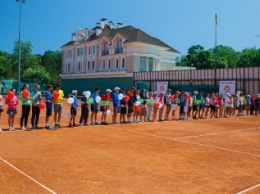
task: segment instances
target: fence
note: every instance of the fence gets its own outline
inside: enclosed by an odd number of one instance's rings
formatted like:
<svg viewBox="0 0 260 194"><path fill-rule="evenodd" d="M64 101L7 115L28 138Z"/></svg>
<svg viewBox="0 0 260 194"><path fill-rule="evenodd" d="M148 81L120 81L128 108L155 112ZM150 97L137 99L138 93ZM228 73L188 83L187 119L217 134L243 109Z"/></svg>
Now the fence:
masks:
<svg viewBox="0 0 260 194"><path fill-rule="evenodd" d="M236 80L236 90L241 91L247 94L255 94L260 93L260 67L247 67L243 68L238 68L216 69L214 72L214 69L184 70L161 71L145 72L135 72L133 75L133 84L137 86L137 82L144 82L149 84L149 91L156 91L156 85L157 81L168 81L169 88L170 88L174 91L178 90L185 91L191 91L198 90L204 92L218 92L219 82L227 80Z"/></svg>
<svg viewBox="0 0 260 194"><path fill-rule="evenodd" d="M17 90L18 88L18 84L16 80L12 79L0 79L1 83L2 81L3 87L1 92L4 94L8 92L11 88L15 88ZM34 89L35 83L31 82L20 82L20 88L19 86L20 90L22 88L24 84L28 84L29 85L29 89L32 90ZM45 92L46 88L45 84L40 84L40 90ZM21 91L16 91L19 93Z"/></svg>

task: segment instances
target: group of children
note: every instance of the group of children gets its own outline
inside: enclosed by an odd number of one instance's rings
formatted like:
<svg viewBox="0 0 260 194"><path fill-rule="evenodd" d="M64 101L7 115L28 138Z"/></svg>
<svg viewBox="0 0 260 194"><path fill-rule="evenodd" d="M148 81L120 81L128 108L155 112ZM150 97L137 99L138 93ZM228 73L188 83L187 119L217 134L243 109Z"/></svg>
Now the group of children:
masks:
<svg viewBox="0 0 260 194"><path fill-rule="evenodd" d="M23 130L38 129L39 118L41 109L46 107L45 126L46 129L50 129L52 128L49 124L49 118L52 114L52 110L54 109L54 118L55 126L53 127L59 128L60 124L62 109L62 102L64 97L64 93L61 89L61 85L59 84L56 85L56 89L54 91L52 85L48 85L47 88L45 100L42 96L41 92L39 91L40 87L38 84L36 84L33 91L29 92L29 85L25 84L22 89L20 93L19 98L15 95L16 92L14 88L11 88L7 95L5 99L0 94L0 127L1 125L1 116L3 109L4 104L8 105L7 106L8 121L9 131L15 131L14 123L17 112L17 107L20 101L22 105L21 107L22 113L20 119L20 129ZM32 112L31 119L31 128L28 127L28 119L30 114L30 110ZM2 131L1 127L0 131Z"/></svg>
<svg viewBox="0 0 260 194"><path fill-rule="evenodd" d="M258 116L260 113L260 93L256 96L239 94L238 96L229 94L221 95L213 93L204 95L196 91L192 94L185 92L176 91L173 95L171 89L167 89L166 93L148 92L145 89L137 90L133 87L128 91L124 88L115 87L113 91L107 88L104 94L100 96L100 89L96 88L92 94L88 91L83 93L79 105L77 96L78 96L77 90L73 90L68 101L70 105L70 117L68 127L88 126L89 111L91 111L90 118L90 125L108 125L107 116L112 113L112 124L122 124L144 122L149 122L173 120L187 120L203 118L205 119L212 118L220 118L233 116L237 113L237 116L250 115L254 115ZM60 123L63 106L64 97L64 93L61 89L61 85L57 84L54 90L52 85L48 85L45 94L45 98L42 98L39 85L35 85L34 90L29 93L29 87L26 83L20 92L19 99L15 94L15 89L13 88L9 91L5 100L0 94L0 127L1 125L1 115L3 111L3 105L6 104L7 108L9 131L15 131L14 122L17 111L17 106L20 100L22 107L22 112L20 120L20 128L23 130L38 129L39 118L41 109L46 107L45 124L45 129L52 129L61 127ZM54 127L50 126L49 119L54 110ZM79 120L79 124L77 124L76 117L80 105L81 107L81 114ZM30 110L32 110L31 121L31 129L28 128L28 121ZM98 123L98 113L101 112L101 121ZM42 107L43 102L45 106ZM179 113L177 118L177 112Z"/></svg>
<svg viewBox="0 0 260 194"><path fill-rule="evenodd" d="M109 89L99 98L100 89L96 88L94 93L90 96L86 96L83 92L83 96L81 100L81 110L80 125L88 125L88 117L89 105L91 112L90 125L95 125L99 124L103 125L107 125L107 116L111 113L110 108L113 112L112 119L112 124L120 124L144 122L149 122L173 120L183 120L217 118L229 117L237 114L237 116L252 115L260 115L260 93L255 97L253 96L240 94L239 96L229 94L221 95L213 93L204 95L196 91L192 94L185 92L176 91L173 95L171 89L167 89L166 93L149 92L147 93L145 89L138 91L133 87L128 91L124 88L115 87L113 92ZM101 122L97 122L97 114L100 110L101 114ZM74 123L68 126L76 126L76 124ZM88 103L88 98L93 99ZM76 101L76 93L73 94ZM177 116L177 111L179 112L178 117Z"/></svg>

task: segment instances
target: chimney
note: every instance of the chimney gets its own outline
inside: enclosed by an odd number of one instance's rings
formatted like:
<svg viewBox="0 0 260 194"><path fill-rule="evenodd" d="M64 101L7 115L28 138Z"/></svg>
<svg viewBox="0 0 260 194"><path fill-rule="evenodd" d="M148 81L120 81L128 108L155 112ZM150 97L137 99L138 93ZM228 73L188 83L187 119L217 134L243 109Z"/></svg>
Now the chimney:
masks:
<svg viewBox="0 0 260 194"><path fill-rule="evenodd" d="M106 18L102 18L101 20L100 18L100 27L103 29L106 24L107 19Z"/></svg>
<svg viewBox="0 0 260 194"><path fill-rule="evenodd" d="M124 25L122 23L117 23L117 28L120 28Z"/></svg>
<svg viewBox="0 0 260 194"><path fill-rule="evenodd" d="M113 29L114 25L115 24L111 21L109 21L109 25L110 29Z"/></svg>
<svg viewBox="0 0 260 194"><path fill-rule="evenodd" d="M100 35L102 31L102 28L99 26L95 28L96 36Z"/></svg>
<svg viewBox="0 0 260 194"><path fill-rule="evenodd" d="M97 22L96 25L96 27L100 27L100 23Z"/></svg>
<svg viewBox="0 0 260 194"><path fill-rule="evenodd" d="M76 39L75 33L72 33L72 41L75 41Z"/></svg>

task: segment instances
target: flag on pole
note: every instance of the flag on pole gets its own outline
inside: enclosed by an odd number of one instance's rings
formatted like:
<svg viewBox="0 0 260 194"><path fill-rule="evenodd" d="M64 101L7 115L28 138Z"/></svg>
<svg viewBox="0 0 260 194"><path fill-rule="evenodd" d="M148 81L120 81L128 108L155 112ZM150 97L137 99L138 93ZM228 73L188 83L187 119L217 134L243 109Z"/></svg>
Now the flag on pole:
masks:
<svg viewBox="0 0 260 194"><path fill-rule="evenodd" d="M215 25L218 25L218 22L217 13L215 13Z"/></svg>

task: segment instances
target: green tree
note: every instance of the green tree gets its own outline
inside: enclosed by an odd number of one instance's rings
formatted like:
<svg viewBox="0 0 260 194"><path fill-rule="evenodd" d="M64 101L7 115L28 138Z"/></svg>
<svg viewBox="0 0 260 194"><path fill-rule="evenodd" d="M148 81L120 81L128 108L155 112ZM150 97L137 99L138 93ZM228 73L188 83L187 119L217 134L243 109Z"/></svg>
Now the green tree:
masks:
<svg viewBox="0 0 260 194"><path fill-rule="evenodd" d="M15 76L15 72L13 70L14 63L12 62L11 55L9 53L2 51L0 51L0 75L1 77L10 78L14 78Z"/></svg>
<svg viewBox="0 0 260 194"><path fill-rule="evenodd" d="M36 67L34 68L31 67L27 68L24 72L23 70L22 79L24 80L33 81L31 82L40 83L49 83L49 82L51 78L49 72L43 67Z"/></svg>
<svg viewBox="0 0 260 194"><path fill-rule="evenodd" d="M184 58L183 56L177 64L180 66L193 66L197 68L197 69L208 68L212 68L214 63L213 56L212 52L208 51L209 50L204 50L204 47L200 45L193 45L188 49L188 53Z"/></svg>
<svg viewBox="0 0 260 194"><path fill-rule="evenodd" d="M217 61L216 68L232 68L236 67L239 59L239 53L237 52L232 48L228 46L220 45L215 48L209 49L213 54L214 58L215 57L215 53L214 49L216 49L217 53Z"/></svg>
<svg viewBox="0 0 260 194"><path fill-rule="evenodd" d="M45 69L49 69L51 71L49 71L51 78L50 82L53 83L55 83L60 82L60 78L59 75L61 72L62 57L62 53L59 51L54 51L48 50L47 52L46 50L41 58L42 60L42 64Z"/></svg>
<svg viewBox="0 0 260 194"><path fill-rule="evenodd" d="M238 63L238 67L251 67L260 66L260 49L256 49L255 47L253 48L247 48L241 51L241 52Z"/></svg>

